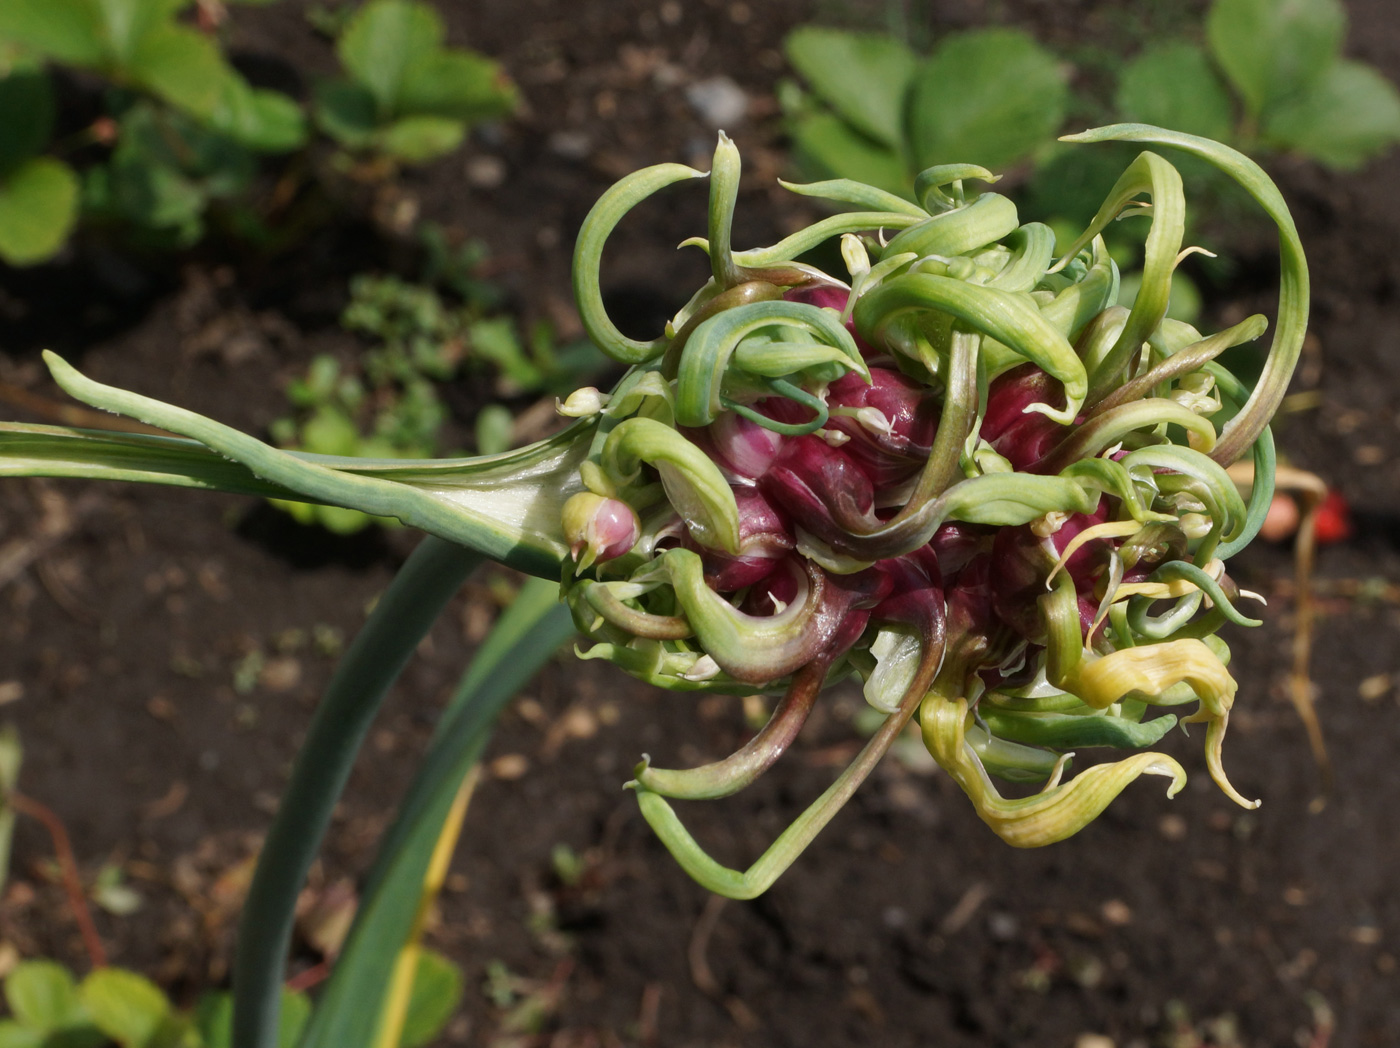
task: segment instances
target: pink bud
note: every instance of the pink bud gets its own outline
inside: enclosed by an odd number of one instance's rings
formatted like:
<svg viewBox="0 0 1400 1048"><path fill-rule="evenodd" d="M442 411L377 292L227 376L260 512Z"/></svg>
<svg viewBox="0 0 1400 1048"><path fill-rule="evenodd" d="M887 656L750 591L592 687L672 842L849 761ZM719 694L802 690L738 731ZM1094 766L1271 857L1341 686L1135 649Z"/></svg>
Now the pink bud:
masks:
<svg viewBox="0 0 1400 1048"><path fill-rule="evenodd" d="M926 639L932 638L943 618L945 599L939 562L933 550L926 545L906 555L879 561L874 568L884 576L889 591L875 607L872 617L881 622L897 622L916 626Z"/></svg>
<svg viewBox="0 0 1400 1048"><path fill-rule="evenodd" d="M625 502L588 492L580 492L571 497L565 504L562 515L563 531L575 561L584 553L582 563L586 566L594 562L611 560L628 552L640 537L640 525L635 513Z"/></svg>
<svg viewBox="0 0 1400 1048"><path fill-rule="evenodd" d="M1053 566L1070 542L1083 531L1107 520L1107 507L1102 505L1094 514L1078 514L1068 517L1055 533L1043 539L1033 533L1030 525L1000 528L993 545L991 573L995 592L994 598L997 614L1022 637L1034 641L1043 640L1044 629L1037 601L1046 591L1046 581ZM1082 626L1090 625L1097 610L1091 594L1106 561L1108 539L1086 543L1071 556L1061 570L1069 572L1080 598Z"/></svg>
<svg viewBox="0 0 1400 1048"><path fill-rule="evenodd" d="M739 512L739 556L731 556L712 550L703 550L706 583L717 592L730 593L755 584L771 575L781 561L795 546L790 526L784 517L757 491L736 489L734 493Z"/></svg>
<svg viewBox="0 0 1400 1048"><path fill-rule="evenodd" d="M935 555L942 573L946 577L955 576L975 556L989 547L992 535L984 528L959 522L949 522L940 526L930 541L929 546Z"/></svg>
<svg viewBox="0 0 1400 1048"><path fill-rule="evenodd" d="M848 521L870 517L874 503L874 489L868 476L850 457L815 436L803 436L787 441L781 453L760 482L761 490L794 520L818 534L830 534L833 530L822 523Z"/></svg>
<svg viewBox="0 0 1400 1048"><path fill-rule="evenodd" d="M839 313L844 313L850 297L850 290L842 286L812 283L789 288L782 296L788 301L799 302L835 310ZM866 359L880 355L856 331L853 320L847 320L846 327L854 337L857 347Z"/></svg>
<svg viewBox="0 0 1400 1048"><path fill-rule="evenodd" d="M811 283L788 288L783 295L784 300L808 304L843 312L849 300L850 289L838 285Z"/></svg>
<svg viewBox="0 0 1400 1048"><path fill-rule="evenodd" d="M917 473L926 459L935 436L939 417L938 400L932 392L901 373L887 368L871 367L871 383L856 373L849 373L831 384L828 394L828 405L834 412L826 428L840 431L852 439L842 449L863 466L878 489L896 485ZM855 416L838 413L836 408L862 412Z"/></svg>
<svg viewBox="0 0 1400 1048"><path fill-rule="evenodd" d="M1039 412L1027 412L1026 408L1035 403L1044 403L1060 409L1065 403L1063 390L1059 383L1034 364L1026 363L1003 374L991 383L980 435L1017 470L1027 469L1049 452L1070 431Z"/></svg>
<svg viewBox="0 0 1400 1048"><path fill-rule="evenodd" d="M780 451L784 438L735 412L725 410L704 432L708 439L707 450L712 458L721 466L737 476L753 479L763 475ZM695 440L695 431L687 430L685 434Z"/></svg>

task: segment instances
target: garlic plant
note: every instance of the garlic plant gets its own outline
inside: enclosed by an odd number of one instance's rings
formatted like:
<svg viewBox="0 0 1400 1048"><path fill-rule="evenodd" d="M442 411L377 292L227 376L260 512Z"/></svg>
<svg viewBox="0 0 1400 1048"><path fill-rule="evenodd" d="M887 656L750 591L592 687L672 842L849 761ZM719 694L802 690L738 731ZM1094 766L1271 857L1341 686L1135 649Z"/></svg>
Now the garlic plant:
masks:
<svg viewBox="0 0 1400 1048"><path fill-rule="evenodd" d="M933 167L918 178L916 203L846 180L787 188L847 208L770 247L735 251L730 238L740 156L722 135L709 176L709 230L691 243L708 252L714 275L653 341L627 339L606 316L598 279L604 241L622 215L658 189L705 175L671 163L636 172L607 192L583 224L573 273L581 317L596 346L631 369L611 393L581 389L560 406L576 423L546 442L494 458L421 462L345 460L287 453L192 413L92 382L50 355L54 378L75 397L188 438L108 436L13 424L0 431L0 472L140 480L298 498L390 516L529 572L557 578L587 644L580 653L674 690L775 694L771 720L733 756L699 768L672 771L641 762L632 783L644 816L691 875L716 893L749 898L765 890L845 802L913 719L931 753L997 834L1015 846L1040 846L1074 834L1140 774L1165 776L1174 795L1186 777L1176 759L1149 750L1179 719L1149 707L1185 707L1182 722L1204 722L1205 767L1228 797L1252 807L1227 779L1220 754L1236 690L1219 626L1252 623L1225 565L1256 534L1272 494L1273 447L1267 426L1295 365L1307 318L1307 274L1296 231L1276 188L1256 165L1227 146L1143 125L1115 125L1072 137L1073 142L1130 141L1185 150L1233 175L1277 223L1283 260L1279 318L1260 381L1250 390L1215 359L1266 330L1258 315L1211 336L1166 317L1174 270L1185 255L1182 180L1166 158L1147 150L1125 171L1088 230L1057 253L1053 234L987 186L997 177L970 164ZM847 769L748 871L728 870L709 858L683 827L667 800L725 797L755 781L789 746L827 684L853 674L885 720ZM1119 276L1102 236L1117 217L1149 215L1141 288L1131 308L1118 307ZM799 260L807 250L838 236L846 273L830 274ZM1100 745L1137 751L1069 776L1074 751ZM1252 452L1256 481L1246 505L1223 468ZM1030 796L1006 797L993 779L1044 784Z"/></svg>

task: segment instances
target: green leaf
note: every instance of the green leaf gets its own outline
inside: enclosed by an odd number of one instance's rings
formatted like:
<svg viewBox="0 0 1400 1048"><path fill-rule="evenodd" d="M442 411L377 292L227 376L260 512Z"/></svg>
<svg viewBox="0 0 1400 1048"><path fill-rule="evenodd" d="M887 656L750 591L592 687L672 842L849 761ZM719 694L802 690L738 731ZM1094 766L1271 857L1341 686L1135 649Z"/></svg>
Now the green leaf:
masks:
<svg viewBox="0 0 1400 1048"><path fill-rule="evenodd" d="M1258 118L1271 103L1289 94L1307 90L1322 79L1330 65L1338 59L1345 31L1346 16L1340 0L1216 0L1206 19L1206 32L1211 54L1242 97L1249 115Z"/></svg>
<svg viewBox="0 0 1400 1048"><path fill-rule="evenodd" d="M140 479L150 482L240 490L355 508L374 515L389 516L524 571L556 579L568 550L560 525L563 504L578 488L578 464L597 428L596 421L582 420L544 440L505 455L484 459L380 460L327 458L282 452L254 438L196 414L87 379L51 352L43 358L63 390L84 402L127 415L198 441L214 455L204 455L184 441L122 438L64 429L0 423L0 444L10 443L15 454L0 457L0 473ZM220 455L247 468L216 467ZM163 462L163 452L177 449L176 462ZM250 474L267 479L264 488Z"/></svg>
<svg viewBox="0 0 1400 1048"><path fill-rule="evenodd" d="M460 967L437 952L425 949L419 953L406 1015L399 1042L399 1048L420 1048L437 1037L460 1005L464 989L464 977Z"/></svg>
<svg viewBox="0 0 1400 1048"><path fill-rule="evenodd" d="M8 877L15 819L16 813L9 803L5 800L16 787L23 756L23 752L17 729L7 724L0 731L0 890L2 890Z"/></svg>
<svg viewBox="0 0 1400 1048"><path fill-rule="evenodd" d="M994 169L1021 161L1057 130L1064 117L1067 94L1066 80L1056 59L1025 33L1009 29L989 29L960 34L945 41L916 74L912 90L909 121L911 150L918 168L947 163L975 163Z"/></svg>
<svg viewBox="0 0 1400 1048"><path fill-rule="evenodd" d="M48 144L52 132L55 110L52 88L48 75L35 65L21 65L17 62L8 75L0 77L0 123L4 124L0 137L0 179L39 152Z"/></svg>
<svg viewBox="0 0 1400 1048"><path fill-rule="evenodd" d="M240 921L234 971L236 1002L233 1027L235 1043L242 1048L271 1046L279 1027L282 979L293 928L295 904L368 729L394 681L445 606L481 557L461 547L429 535L420 543L376 605L365 626L340 661L309 728L258 863ZM366 1021L353 1028L354 1034L333 1043L339 1048L374 1036L379 1012L377 1006ZM389 981L387 977L360 994L373 1006ZM334 965L332 981L345 965L348 949Z"/></svg>
<svg viewBox="0 0 1400 1048"><path fill-rule="evenodd" d="M31 265L45 260L57 252L67 238L75 221L79 189L77 176L67 164L51 157L38 157L23 163L0 182L0 259L15 266Z"/></svg>
<svg viewBox="0 0 1400 1048"><path fill-rule="evenodd" d="M361 435L353 420L340 408L332 404L320 405L302 427L301 442L303 449L317 454L350 456L355 454L362 440Z"/></svg>
<svg viewBox="0 0 1400 1048"><path fill-rule="evenodd" d="M441 116L472 123L508 115L518 105L518 92L514 84L505 74L498 62L467 50L453 49L438 52L424 57L406 68L399 94L397 109L402 114Z"/></svg>
<svg viewBox="0 0 1400 1048"><path fill-rule="evenodd" d="M1264 135L1272 145L1299 151L1329 166L1341 169L1356 169L1400 140L1400 95L1393 84L1373 68L1362 63L1341 61L1331 67L1320 82L1307 91L1282 99L1265 114Z"/></svg>
<svg viewBox="0 0 1400 1048"><path fill-rule="evenodd" d="M202 215L208 199L196 184L175 169L119 149L107 171L107 204L113 208L114 216L150 230L173 232L178 242L187 244L195 242L203 232Z"/></svg>
<svg viewBox="0 0 1400 1048"><path fill-rule="evenodd" d="M1230 95L1201 48L1191 42L1175 41L1148 48L1122 71L1115 103L1124 118L1218 140L1230 138L1233 127L1233 109Z"/></svg>
<svg viewBox="0 0 1400 1048"><path fill-rule="evenodd" d="M4 0L0 5L0 38L13 41L44 56L62 62L88 68L102 66L108 54L104 41L105 27L97 11L88 0Z"/></svg>
<svg viewBox="0 0 1400 1048"><path fill-rule="evenodd" d="M231 73L224 80L219 99L209 117L209 126L252 150L269 153L287 152L299 148L306 141L306 123L301 107L296 101L276 91L252 88L239 74Z"/></svg>
<svg viewBox="0 0 1400 1048"><path fill-rule="evenodd" d="M10 1019L0 1020L0 1048L44 1048L45 1035L41 1032L22 1025L14 1020Z"/></svg>
<svg viewBox="0 0 1400 1048"><path fill-rule="evenodd" d="M192 28L170 23L155 26L142 35L130 60L129 74L140 84L172 105L201 118L210 118L219 104L228 78L234 75L223 59L215 42Z"/></svg>
<svg viewBox="0 0 1400 1048"><path fill-rule="evenodd" d="M831 113L818 112L800 115L790 123L789 130L800 165L819 178L833 177L850 179L907 197L912 195L913 182L907 166L897 153L858 133L847 123Z"/></svg>
<svg viewBox="0 0 1400 1048"><path fill-rule="evenodd" d="M516 331L515 320L510 317L493 317L473 322L468 329L468 340L473 356L494 364L510 382L523 389L536 389L543 383L543 377L539 370L527 357Z"/></svg>
<svg viewBox="0 0 1400 1048"><path fill-rule="evenodd" d="M557 583L542 579L529 579L479 650L450 702L428 754L382 843L346 946L317 1005L302 1048L369 1048L379 1027L384 996L397 957L413 926L427 866L460 785L482 750L498 711L574 631L569 611L559 603Z"/></svg>
<svg viewBox="0 0 1400 1048"><path fill-rule="evenodd" d="M96 1026L124 1048L146 1048L154 1043L168 1026L172 1013L170 1002L156 985L137 973L122 969L109 967L94 970L84 979L80 989L81 999Z"/></svg>
<svg viewBox="0 0 1400 1048"><path fill-rule="evenodd" d="M173 27L172 18L179 10L188 5L191 0L88 0L101 17L110 55L119 66L139 68L141 64L140 53L149 35L161 35L166 28Z"/></svg>
<svg viewBox="0 0 1400 1048"><path fill-rule="evenodd" d="M338 142L352 149L367 147L371 142L378 126L375 98L364 85L348 80L333 80L318 83L314 90L314 110L316 121L323 131Z"/></svg>
<svg viewBox="0 0 1400 1048"><path fill-rule="evenodd" d="M906 44L886 34L849 32L806 25L790 33L783 43L789 60L817 95L860 133L898 152L903 141L905 101L918 61Z"/></svg>
<svg viewBox="0 0 1400 1048"><path fill-rule="evenodd" d="M5 979L5 998L16 1019L26 1026L45 1033L81 1023L86 1017L80 1000L77 982L67 968L55 961L40 959L21 962Z"/></svg>
<svg viewBox="0 0 1400 1048"><path fill-rule="evenodd" d="M202 1040L201 1048L233 1048L232 1029L233 1002L232 994L225 992L203 994L196 1006L193 1017L195 1026ZM281 1006L276 1048L295 1048L311 1012L310 1001L305 993L283 989L281 995Z"/></svg>
<svg viewBox="0 0 1400 1048"><path fill-rule="evenodd" d="M445 35L441 19L430 6L410 0L373 0L354 15L337 44L337 51L344 68L371 92L377 103L381 117L387 118L397 113L400 90L410 68L440 50Z"/></svg>
<svg viewBox="0 0 1400 1048"><path fill-rule="evenodd" d="M463 142L466 128L462 121L449 118L432 116L408 116L397 120L381 132L377 139L378 145L387 153L407 163L422 163L430 161L453 151Z"/></svg>

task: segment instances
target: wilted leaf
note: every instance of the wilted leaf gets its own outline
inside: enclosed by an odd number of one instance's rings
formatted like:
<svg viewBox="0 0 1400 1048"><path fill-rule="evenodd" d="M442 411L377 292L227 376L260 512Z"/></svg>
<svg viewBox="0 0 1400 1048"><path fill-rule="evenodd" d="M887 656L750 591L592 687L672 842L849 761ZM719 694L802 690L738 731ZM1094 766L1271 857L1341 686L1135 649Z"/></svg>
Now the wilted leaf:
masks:
<svg viewBox="0 0 1400 1048"><path fill-rule="evenodd" d="M916 73L910 103L910 147L918 167L950 163L977 163L996 170L1020 161L1056 131L1063 120L1067 95L1066 81L1056 60L1027 34L1011 29L990 29L961 34L946 41Z"/></svg>
<svg viewBox="0 0 1400 1048"><path fill-rule="evenodd" d="M404 0L373 0L353 16L337 46L338 54L346 70L372 93L378 105L380 117L387 118L396 112L402 85L411 67L441 49L444 33L440 17L426 4Z"/></svg>
<svg viewBox="0 0 1400 1048"><path fill-rule="evenodd" d="M912 195L912 179L906 165L897 153L854 131L850 125L831 113L819 112L800 115L790 123L789 130L800 163L818 177L835 177L848 178L906 196Z"/></svg>
<svg viewBox="0 0 1400 1048"><path fill-rule="evenodd" d="M806 25L789 34L784 45L790 62L822 100L863 134L897 151L903 139L905 101L918 59L903 43L886 34L849 32Z"/></svg>
<svg viewBox="0 0 1400 1048"><path fill-rule="evenodd" d="M420 951L405 1019L399 1042L400 1048L419 1048L433 1040L446 1025L460 1004L463 993L464 979L461 968L440 954L426 949Z"/></svg>
<svg viewBox="0 0 1400 1048"><path fill-rule="evenodd" d="M1337 59L1345 32L1345 12L1339 0L1216 0L1207 16L1206 27L1211 54L1243 97L1248 112L1257 118L1270 103L1292 93L1306 91L1321 80L1330 65Z"/></svg>
<svg viewBox="0 0 1400 1048"><path fill-rule="evenodd" d="M1357 168L1400 140L1400 95L1393 84L1374 69L1362 63L1343 61L1332 66L1319 83L1306 92L1284 99L1266 113L1264 133L1267 140L1280 147L1296 150L1330 166L1343 169Z"/></svg>
<svg viewBox="0 0 1400 1048"><path fill-rule="evenodd" d="M0 182L0 258L12 265L31 265L51 257L64 243L74 223L78 198L78 180L71 168L61 161L48 157L38 157L23 163Z"/></svg>
<svg viewBox="0 0 1400 1048"><path fill-rule="evenodd" d="M1229 139L1234 125L1231 96L1200 47L1188 42L1179 41L1148 48L1122 71L1116 100L1119 113L1126 120L1150 124L1218 140Z"/></svg>

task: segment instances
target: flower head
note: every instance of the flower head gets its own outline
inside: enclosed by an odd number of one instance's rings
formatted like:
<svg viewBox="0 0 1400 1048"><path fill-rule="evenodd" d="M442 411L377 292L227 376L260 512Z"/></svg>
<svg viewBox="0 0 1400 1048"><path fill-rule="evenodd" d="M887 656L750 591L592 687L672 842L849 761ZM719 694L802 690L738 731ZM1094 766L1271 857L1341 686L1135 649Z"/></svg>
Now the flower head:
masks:
<svg viewBox="0 0 1400 1048"><path fill-rule="evenodd" d="M746 896L762 890L825 822L903 727L916 716L926 744L996 832L1020 847L1068 837L1141 773L1167 775L1174 794L1186 774L1172 757L1147 752L1067 778L1072 750L1094 746L1147 748L1178 722L1174 715L1144 716L1154 706L1196 705L1188 720L1206 721L1207 768L1229 796L1250 807L1224 774L1220 748L1236 688L1217 629L1225 621L1249 623L1224 564L1258 529L1266 494L1245 505L1222 468L1251 447L1261 469L1272 454L1266 423L1296 356L1305 302L1294 293L1305 278L1291 225L1263 174L1236 153L1191 137L1131 126L1092 134L1161 142L1205 156L1241 180L1280 222L1286 261L1283 321L1259 387L1249 390L1214 359L1226 348L1258 338L1265 326L1258 316L1210 338L1165 316L1184 231L1180 177L1163 158L1145 151L1123 176L1089 229L1057 257L1047 227L1021 223L1011 203L991 191L972 197L967 184L991 174L969 166L932 169L919 180L925 209L849 181L793 188L863 209L829 219L770 248L736 252L728 244L738 155L722 140L712 176L708 250L714 276L657 340L644 346L619 337L594 293L602 241L620 213L656 188L656 168L623 181L587 220L575 260L585 321L596 344L633 364L650 392L602 412L603 428L648 418L659 441L685 440L704 460L693 479L734 517L738 547L723 547L708 514L690 509L675 469L609 470L605 442L590 487L633 504L651 532L626 557L565 581L579 627L595 641L584 656L609 658L652 682L679 689L772 690L782 694L768 725L732 758L685 772L640 765L634 784L646 816L687 869L715 890ZM782 755L824 684L854 672L887 723L834 787L746 874L715 865L686 833L664 798L716 797L745 786ZM1118 306L1118 273L1099 234L1143 194L1154 203L1141 289L1130 308ZM844 233L849 283L798 262L802 251ZM1032 799L1005 799L990 776L1046 783Z"/></svg>
<svg viewBox="0 0 1400 1048"><path fill-rule="evenodd" d="M598 276L605 239L622 215L659 188L703 175L675 163L641 170L606 192L584 223L575 256L574 287L590 339L630 369L611 394L582 390L562 405L575 424L550 440L499 457L423 462L349 460L283 453L206 418L89 381L52 356L54 376L74 396L192 438L109 437L5 427L6 471L101 476L226 489L340 505L397 518L539 575L562 574L564 595L589 643L582 657L609 659L636 676L671 689L779 694L770 722L730 758L687 771L639 765L633 785L645 816L686 869L713 890L743 898L763 892L850 796L909 723L992 829L1015 846L1043 845L1075 833L1140 774L1166 775L1175 794L1186 774L1172 757L1148 751L1178 720L1152 707L1195 707L1181 720L1205 722L1206 768L1228 796L1250 807L1225 776L1221 749L1236 691L1219 626L1250 623L1226 564L1258 531L1272 499L1273 445L1267 427L1298 357L1307 316L1307 273L1296 232L1276 188L1253 162L1215 142L1141 125L1119 125L1074 136L1073 141L1130 140L1180 149L1215 164L1252 194L1279 226L1283 270L1278 323L1259 381L1250 389L1215 358L1264 333L1262 316L1209 336L1165 316L1185 229L1181 179L1165 158L1146 150L1129 166L1084 234L1059 250L1048 226L1022 222L1007 197L970 188L995 176L970 164L930 168L916 182L919 204L847 180L788 188L850 208L764 249L733 251L730 234L740 168L737 150L722 135L710 175L709 235L689 242L708 252L713 276L654 340L626 338L605 313ZM679 822L667 798L716 798L746 787L789 747L826 684L853 674L885 721L850 766L747 872L710 860ZM1144 194L1152 200L1140 289L1130 307L1118 306L1119 276L1101 234ZM849 280L799 261L807 250L839 236ZM1145 751L1065 777L1076 750L1102 746ZM1247 505L1223 468L1252 452L1255 482ZM1005 798L992 778L1044 784L1032 797Z"/></svg>

